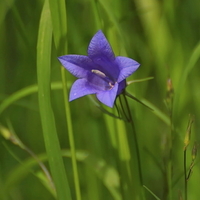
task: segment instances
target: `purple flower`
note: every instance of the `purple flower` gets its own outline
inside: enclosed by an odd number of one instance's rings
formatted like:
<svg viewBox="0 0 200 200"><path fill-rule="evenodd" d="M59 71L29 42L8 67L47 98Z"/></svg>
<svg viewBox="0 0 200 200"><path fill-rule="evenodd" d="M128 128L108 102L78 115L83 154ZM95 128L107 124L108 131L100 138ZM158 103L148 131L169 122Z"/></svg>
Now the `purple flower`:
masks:
<svg viewBox="0 0 200 200"><path fill-rule="evenodd" d="M119 56L115 57L111 47L102 31L100 29L93 37L89 45L88 50L88 56L80 55L67 55L58 57L59 60L64 67L72 74L78 78L72 86L70 93L69 101L76 99L85 95L92 94L96 94L98 100L109 107L113 107L116 98L123 90L126 86L126 78L136 71L140 64L136 61L126 57Z"/></svg>

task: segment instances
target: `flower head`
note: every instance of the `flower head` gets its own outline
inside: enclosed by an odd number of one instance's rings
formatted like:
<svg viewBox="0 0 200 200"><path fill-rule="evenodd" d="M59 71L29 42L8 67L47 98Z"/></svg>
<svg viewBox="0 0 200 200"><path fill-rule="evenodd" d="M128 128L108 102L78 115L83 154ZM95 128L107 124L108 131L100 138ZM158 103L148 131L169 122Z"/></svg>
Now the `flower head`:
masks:
<svg viewBox="0 0 200 200"><path fill-rule="evenodd" d="M100 29L93 37L89 45L88 50L88 56L80 55L67 55L58 57L59 60L64 67L72 74L78 78L72 86L70 93L69 102L80 97L90 94L96 94L98 100L109 107L113 107L116 97L125 89L126 85L126 78L136 71L140 64L134 60L126 57L119 56L115 57L112 49L105 36Z"/></svg>

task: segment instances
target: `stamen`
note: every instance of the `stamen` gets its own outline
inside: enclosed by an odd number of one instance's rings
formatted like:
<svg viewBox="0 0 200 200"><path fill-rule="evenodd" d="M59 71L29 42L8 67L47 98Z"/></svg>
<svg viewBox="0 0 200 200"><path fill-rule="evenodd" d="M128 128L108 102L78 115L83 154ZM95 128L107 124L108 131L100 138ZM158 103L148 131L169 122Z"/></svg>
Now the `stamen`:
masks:
<svg viewBox="0 0 200 200"><path fill-rule="evenodd" d="M109 82L109 83L110 88L108 89L112 89L114 86L112 82Z"/></svg>
<svg viewBox="0 0 200 200"><path fill-rule="evenodd" d="M99 76L103 78L107 77L106 76L104 73L98 70L91 70L92 73L94 73Z"/></svg>
<svg viewBox="0 0 200 200"><path fill-rule="evenodd" d="M115 85L115 83L107 76L102 72L98 70L94 69L92 69L91 72L95 74L104 80L107 84L106 86L105 84L105 89L107 90L111 90Z"/></svg>

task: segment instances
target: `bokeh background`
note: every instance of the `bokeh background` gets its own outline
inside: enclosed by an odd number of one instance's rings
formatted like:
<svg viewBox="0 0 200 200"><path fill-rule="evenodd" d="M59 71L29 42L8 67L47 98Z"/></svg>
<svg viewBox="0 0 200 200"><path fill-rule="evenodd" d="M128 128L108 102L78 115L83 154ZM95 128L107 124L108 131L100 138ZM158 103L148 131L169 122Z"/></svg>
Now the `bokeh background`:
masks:
<svg viewBox="0 0 200 200"><path fill-rule="evenodd" d="M152 108L152 111L129 98L129 103L136 128L139 142L144 183L148 187L161 199L166 199L166 193L165 166L169 148L169 143L172 143L172 199L180 199L184 194L183 157L184 139L190 114L195 120L192 129L191 139L187 152L187 164L188 168L192 160L191 151L195 140L198 148L200 138L200 71L199 67L200 45L200 0L70 0L65 0L67 34L62 45L67 49L63 54L79 54L86 55L89 42L93 35L100 29L104 32L116 55L126 56L136 60L142 65L128 80L142 79L148 77L155 77L151 80L132 84L126 90ZM1 133L4 126L11 132L15 132L22 142L37 155L46 155L43 133L41 122L37 88L38 81L37 66L37 50L39 26L43 6L45 1L41 0L30 1L6 0L0 2L0 115ZM93 200L103 199L107 200L119 198L110 191L105 183L107 177L113 180L112 187L116 187L120 174L116 176L116 156L109 132L114 126L112 117L106 116L87 96L70 103L73 130L76 149L79 149L78 168L82 199ZM34 160L27 152L1 135L0 140L0 199L4 200L41 199L45 200L55 199L50 191L41 180L38 175L41 171L37 163L32 165L27 164L27 160ZM68 151L70 149L66 121L62 86L51 90L51 101L54 114L58 137L60 142L61 149ZM188 185L188 198L194 200L200 198L199 184L200 180L200 164L198 155ZM61 84L61 66L57 59L61 52L57 50L53 31L51 55L51 82ZM64 160L67 175L72 196L75 200L74 182L70 154ZM167 80L172 80L173 98L171 125L169 111L166 105L167 91ZM70 87L75 78L66 71L68 87ZM122 130L131 135L130 126L126 129L122 126ZM146 199L156 199L146 191ZM18 98L16 93L21 94L20 90L24 90L25 94ZM90 155L85 160L85 154ZM48 169L48 163L44 161Z"/></svg>

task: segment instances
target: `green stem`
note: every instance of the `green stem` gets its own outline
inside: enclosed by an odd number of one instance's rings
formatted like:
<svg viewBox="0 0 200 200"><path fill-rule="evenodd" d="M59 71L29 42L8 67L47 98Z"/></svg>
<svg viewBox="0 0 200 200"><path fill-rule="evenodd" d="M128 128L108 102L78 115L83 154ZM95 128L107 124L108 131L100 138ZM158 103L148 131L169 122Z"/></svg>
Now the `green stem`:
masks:
<svg viewBox="0 0 200 200"><path fill-rule="evenodd" d="M65 107L66 118L68 130L69 140L71 153L72 165L73 169L74 181L75 188L77 200L81 200L81 194L79 180L78 170L76 158L75 142L74 141L73 130L72 126L71 113L68 98L68 93L66 81L65 70L62 66L61 71L63 87L63 91Z"/></svg>
<svg viewBox="0 0 200 200"><path fill-rule="evenodd" d="M186 160L187 162L186 148L184 150L184 176L185 190L185 200L187 200L187 165Z"/></svg>
<svg viewBox="0 0 200 200"><path fill-rule="evenodd" d="M167 169L167 180L168 194L168 199L171 200L172 198L172 194L171 189L172 183L171 179L172 175L171 170L172 166L171 157L169 161L168 160Z"/></svg>
<svg viewBox="0 0 200 200"><path fill-rule="evenodd" d="M169 113L170 121L170 131L169 146L169 153L168 157L169 159L167 165L167 176L168 192L168 199L171 200L172 198L172 135L173 129L172 120L172 116L173 104L170 107ZM173 102L172 99L170 100Z"/></svg>
<svg viewBox="0 0 200 200"><path fill-rule="evenodd" d="M141 161L139 148L137 136L134 123L133 120L130 110L128 102L126 97L124 94L124 98L128 113L128 120L131 125L133 131L133 135L135 144L136 153L138 164L139 177L140 181L140 185L143 186L143 179L142 174Z"/></svg>
<svg viewBox="0 0 200 200"><path fill-rule="evenodd" d="M139 147L138 140L136 132L135 127L131 113L127 98L126 97L125 93L123 93L123 95L125 103L126 108L123 108L123 104L121 102L122 108L122 112L123 110L124 114L127 118L127 120L130 124L132 129L133 134L133 138L132 136L128 134L129 138L128 140L130 145L129 145L132 150L130 151L132 152L136 151L136 157L138 166L138 170L140 186L141 190L140 190L142 198L143 199L145 199L143 184L142 167L141 163L141 159ZM135 164L134 162L132 166L130 166L131 168L132 169ZM133 144L135 144L135 149L133 149ZM127 114L125 113L127 110Z"/></svg>

